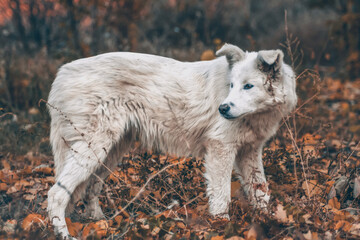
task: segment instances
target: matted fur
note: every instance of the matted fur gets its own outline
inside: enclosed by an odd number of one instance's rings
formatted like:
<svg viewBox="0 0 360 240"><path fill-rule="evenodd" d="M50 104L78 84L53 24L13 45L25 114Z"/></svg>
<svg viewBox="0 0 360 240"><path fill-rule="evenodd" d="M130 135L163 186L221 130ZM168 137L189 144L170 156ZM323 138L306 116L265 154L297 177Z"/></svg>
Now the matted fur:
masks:
<svg viewBox="0 0 360 240"><path fill-rule="evenodd" d="M231 173L234 167L237 171L244 189L251 203L257 207L265 207L269 200L269 196L262 161L262 149L264 144L276 131L281 118L289 113L296 106L295 77L290 67L282 62L283 53L279 50L256 52L244 52L235 46L227 44L217 53L223 56L211 61L186 63L158 56L123 52L104 54L74 61L61 67L53 84L48 100L51 119L51 133L50 137L55 161L56 183L48 192L48 213L57 233L66 238L70 236L65 221L65 209L71 209L71 203L84 195L84 189L88 188L85 195L87 199L86 213L92 218L102 218L103 214L97 199L103 185L98 178L106 178L109 172L103 164L112 170L130 148L135 139L139 139L144 148L155 148L163 152L186 156L191 155L205 158L207 188L210 214L226 217L231 197L230 193ZM221 104L232 106L226 114L221 115L218 110ZM246 82L255 86L251 89L244 89Z"/></svg>

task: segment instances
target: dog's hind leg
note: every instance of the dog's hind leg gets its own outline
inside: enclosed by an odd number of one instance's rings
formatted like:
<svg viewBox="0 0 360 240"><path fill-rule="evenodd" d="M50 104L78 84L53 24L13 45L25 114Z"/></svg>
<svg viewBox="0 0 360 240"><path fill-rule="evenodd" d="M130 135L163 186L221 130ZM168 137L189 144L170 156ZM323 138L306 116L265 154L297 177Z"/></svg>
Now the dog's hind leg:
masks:
<svg viewBox="0 0 360 240"><path fill-rule="evenodd" d="M92 177L91 175L91 180L88 184L88 188L85 195L84 200L87 204L85 206L85 216L97 220L102 219L105 217L99 204L99 200L98 196L99 196L103 187L104 181L111 173L116 167L118 163L122 161L123 155L128 152L130 147L133 142L135 134L129 130L113 148L112 148L107 157L105 164L100 167Z"/></svg>
<svg viewBox="0 0 360 240"><path fill-rule="evenodd" d="M92 174L98 169L105 160L107 156L107 149L111 149L113 142L105 136L99 138L99 134L96 139L102 139L102 143L98 144L94 144L91 148L87 142L83 141L78 141L71 145L71 149L68 150L65 159L65 163L60 173L57 173L57 180L48 193L48 209L50 220L55 228L55 232L65 238L70 238L65 219L65 211L73 193L78 186L89 179ZM95 140L90 142L98 143Z"/></svg>

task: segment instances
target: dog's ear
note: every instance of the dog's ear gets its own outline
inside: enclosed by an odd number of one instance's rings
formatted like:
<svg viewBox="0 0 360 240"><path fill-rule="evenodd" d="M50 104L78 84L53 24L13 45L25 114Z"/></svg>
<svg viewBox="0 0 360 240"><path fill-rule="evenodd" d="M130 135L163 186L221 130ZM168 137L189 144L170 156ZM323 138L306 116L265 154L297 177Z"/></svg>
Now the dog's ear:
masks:
<svg viewBox="0 0 360 240"><path fill-rule="evenodd" d="M283 61L284 54L283 53L281 50L277 49L278 50L270 50L260 51L258 52L257 61L259 69L264 72L270 72L268 71L273 70L276 72L281 68Z"/></svg>
<svg viewBox="0 0 360 240"><path fill-rule="evenodd" d="M226 58L228 62L230 67L232 67L234 63L235 63L243 59L245 55L244 51L242 50L238 47L234 45L225 43L216 53L216 56L226 56Z"/></svg>

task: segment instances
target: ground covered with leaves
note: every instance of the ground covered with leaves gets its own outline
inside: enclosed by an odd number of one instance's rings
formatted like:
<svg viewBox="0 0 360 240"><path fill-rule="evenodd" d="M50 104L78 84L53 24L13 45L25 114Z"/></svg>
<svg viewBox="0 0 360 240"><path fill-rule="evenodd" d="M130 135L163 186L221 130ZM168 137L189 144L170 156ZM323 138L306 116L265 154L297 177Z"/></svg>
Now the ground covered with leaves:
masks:
<svg viewBox="0 0 360 240"><path fill-rule="evenodd" d="M299 106L291 116L283 120L278 134L269 141L264 150L263 156L266 173L271 191L271 201L267 212L262 212L252 209L243 195L240 184L234 176L232 180L232 200L230 210L230 220L216 219L209 216L205 187L203 159L187 157L183 158L155 153L134 151L125 156L123 162L106 180L100 199L101 206L107 218L99 221L83 218L84 208L83 202L78 202L74 213L66 219L71 235L83 239L269 239L360 239L360 153L359 149L360 121L360 79L348 81L326 77L320 81L311 71L305 71L298 79ZM56 239L46 214L47 192L54 183L54 164L48 141L48 127L45 109L32 108L28 118L8 114L0 118L0 162L0 238L11 239Z"/></svg>

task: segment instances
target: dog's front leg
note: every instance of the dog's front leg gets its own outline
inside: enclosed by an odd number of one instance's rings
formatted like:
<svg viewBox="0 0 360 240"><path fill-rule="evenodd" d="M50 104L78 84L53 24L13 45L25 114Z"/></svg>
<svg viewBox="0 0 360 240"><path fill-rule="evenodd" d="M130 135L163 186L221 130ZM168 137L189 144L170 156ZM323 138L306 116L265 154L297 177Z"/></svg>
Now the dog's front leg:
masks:
<svg viewBox="0 0 360 240"><path fill-rule="evenodd" d="M229 208L229 204L231 200L231 175L235 159L236 152L235 148L230 147L232 146L225 145L219 142L214 142L209 145L205 158L205 177L207 181L207 194L209 198L209 210L212 215L218 217L229 218L228 212Z"/></svg>
<svg viewBox="0 0 360 240"><path fill-rule="evenodd" d="M236 157L235 168L238 174L245 193L249 200L251 205L252 205L256 208L260 208L266 210L270 197L270 195L264 172L263 164L262 159L262 145L258 147L254 147L254 145L248 145L240 149Z"/></svg>

